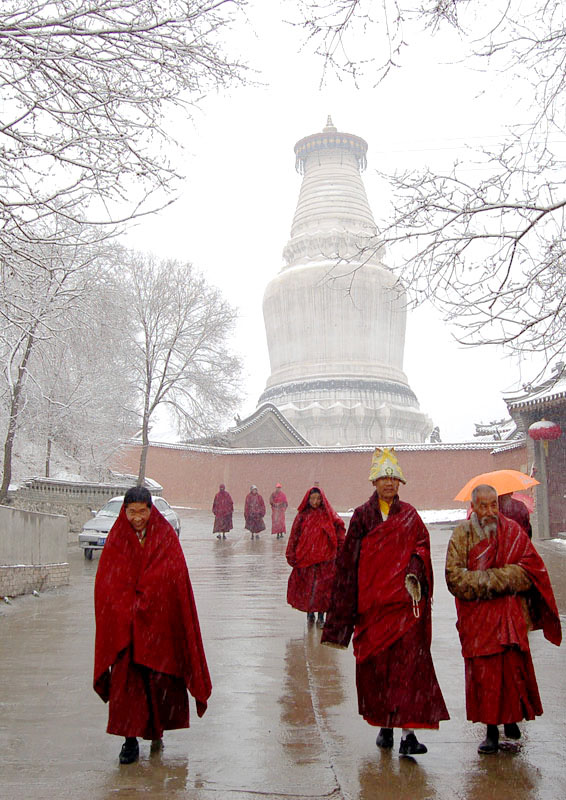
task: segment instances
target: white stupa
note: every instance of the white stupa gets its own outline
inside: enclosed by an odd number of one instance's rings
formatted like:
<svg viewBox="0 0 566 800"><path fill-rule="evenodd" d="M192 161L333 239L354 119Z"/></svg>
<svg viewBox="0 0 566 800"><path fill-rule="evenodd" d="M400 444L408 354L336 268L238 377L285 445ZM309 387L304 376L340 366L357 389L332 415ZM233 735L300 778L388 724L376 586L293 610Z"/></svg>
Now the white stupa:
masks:
<svg viewBox="0 0 566 800"><path fill-rule="evenodd" d="M265 290L263 309L272 372L258 404L273 403L311 445L323 446L386 443L422 443L433 427L430 420L422 413L403 369L407 301L392 272L383 264L376 236L376 228L360 173L366 164L367 143L359 137L337 131L329 117L324 131L302 139L295 145L296 167L304 175L289 240L283 252L285 264Z"/></svg>

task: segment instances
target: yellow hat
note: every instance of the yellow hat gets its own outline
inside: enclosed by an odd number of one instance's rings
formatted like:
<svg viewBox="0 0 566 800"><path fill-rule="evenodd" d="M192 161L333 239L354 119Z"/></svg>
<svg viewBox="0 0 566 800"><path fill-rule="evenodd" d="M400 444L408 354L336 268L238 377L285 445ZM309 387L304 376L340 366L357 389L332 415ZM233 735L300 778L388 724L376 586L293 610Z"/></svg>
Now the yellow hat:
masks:
<svg viewBox="0 0 566 800"><path fill-rule="evenodd" d="M399 479L403 484L407 483L397 459L394 448L376 448L373 455L372 460L369 478L372 482L379 478L388 477Z"/></svg>

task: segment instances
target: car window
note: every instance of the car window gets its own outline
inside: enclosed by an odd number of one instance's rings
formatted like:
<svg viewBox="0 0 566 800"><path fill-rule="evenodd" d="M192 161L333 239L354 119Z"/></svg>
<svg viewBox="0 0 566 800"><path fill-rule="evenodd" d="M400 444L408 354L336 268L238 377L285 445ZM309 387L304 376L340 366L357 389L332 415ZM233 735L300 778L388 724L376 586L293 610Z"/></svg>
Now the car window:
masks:
<svg viewBox="0 0 566 800"><path fill-rule="evenodd" d="M154 503L159 511L162 513L169 512L170 508L167 502L162 498L155 498Z"/></svg>
<svg viewBox="0 0 566 800"><path fill-rule="evenodd" d="M112 516L117 517L122 505L122 501L118 500L112 500L107 503L98 513L99 515L104 516Z"/></svg>

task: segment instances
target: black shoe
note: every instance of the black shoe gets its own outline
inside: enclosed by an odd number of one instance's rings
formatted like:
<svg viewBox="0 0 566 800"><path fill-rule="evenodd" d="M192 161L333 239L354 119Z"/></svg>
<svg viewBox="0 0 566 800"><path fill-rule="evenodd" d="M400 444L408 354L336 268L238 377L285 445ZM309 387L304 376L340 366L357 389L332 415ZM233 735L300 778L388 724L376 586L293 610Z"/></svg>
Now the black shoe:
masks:
<svg viewBox="0 0 566 800"><path fill-rule="evenodd" d="M132 737L133 738L127 738L122 746L119 756L119 764L128 764L133 763L139 759L139 747L137 739Z"/></svg>
<svg viewBox="0 0 566 800"><path fill-rule="evenodd" d="M320 625L324 625L324 613L322 612L318 612L317 619L317 624Z"/></svg>
<svg viewBox="0 0 566 800"><path fill-rule="evenodd" d="M307 622L312 624L313 623L315 622L315 613L313 612L307 612Z"/></svg>
<svg viewBox="0 0 566 800"><path fill-rule="evenodd" d="M399 753L402 755L414 755L427 753L428 751L424 744L419 743L414 733L410 733L405 738L401 740L400 744Z"/></svg>
<svg viewBox="0 0 566 800"><path fill-rule="evenodd" d="M391 749L394 743L393 728L381 728L379 733L376 739L376 745L383 749Z"/></svg>
<svg viewBox="0 0 566 800"><path fill-rule="evenodd" d="M499 732L496 725L488 725L486 737L478 747L478 754L494 754L498 752L499 748Z"/></svg>
<svg viewBox="0 0 566 800"><path fill-rule="evenodd" d="M504 733L507 738L517 740L521 738L521 732L517 724L518 723L510 723L508 724L504 724Z"/></svg>

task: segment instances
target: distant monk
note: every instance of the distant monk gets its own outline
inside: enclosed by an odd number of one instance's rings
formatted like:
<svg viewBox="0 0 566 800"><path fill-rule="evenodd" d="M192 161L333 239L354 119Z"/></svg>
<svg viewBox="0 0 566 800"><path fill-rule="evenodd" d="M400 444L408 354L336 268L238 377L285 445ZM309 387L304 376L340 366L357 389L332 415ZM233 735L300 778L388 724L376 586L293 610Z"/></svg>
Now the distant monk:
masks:
<svg viewBox="0 0 566 800"><path fill-rule="evenodd" d="M530 515L526 505L520 500L513 497L511 492L498 496L498 508L500 513L509 519L511 519L518 523L531 540L532 537L532 527L530 521Z"/></svg>
<svg viewBox="0 0 566 800"><path fill-rule="evenodd" d="M276 535L276 538L282 538L286 532L285 513L288 506L286 495L282 490L282 485L277 483L274 491L270 496L270 503L272 510L272 529L271 533Z"/></svg>
<svg viewBox="0 0 566 800"><path fill-rule="evenodd" d="M289 564L293 569L288 581L287 602L295 609L306 612L308 623L314 623L318 611L318 624L324 624L324 615L330 604L335 571L335 560L344 542L345 528L344 523L331 506L324 493L318 486L313 486L306 493L298 508L298 513L293 523L286 551L286 557Z"/></svg>
<svg viewBox="0 0 566 800"><path fill-rule="evenodd" d="M233 508L233 502L231 496L226 490L224 484L220 484L219 491L215 496L212 509L215 517L213 529L213 533L217 533L217 539L226 538L226 533L233 528L232 518Z"/></svg>
<svg viewBox="0 0 566 800"><path fill-rule="evenodd" d="M170 524L153 505L150 491L138 486L127 490L119 516L110 531L99 562L94 591L96 627L94 681L94 689L109 706L107 733L126 737L119 757L120 764L131 764L139 759L138 737L151 740L153 752L161 749L163 730L189 728L189 707L187 690L195 697L198 717L205 713L211 687L190 580L184 555L178 538Z"/></svg>
<svg viewBox="0 0 566 800"><path fill-rule="evenodd" d="M245 528L251 532L251 539L259 538L259 533L266 528L264 521L266 510L264 501L262 497L258 492L257 486L251 485L250 491L246 497L245 502L244 514L245 520Z"/></svg>

